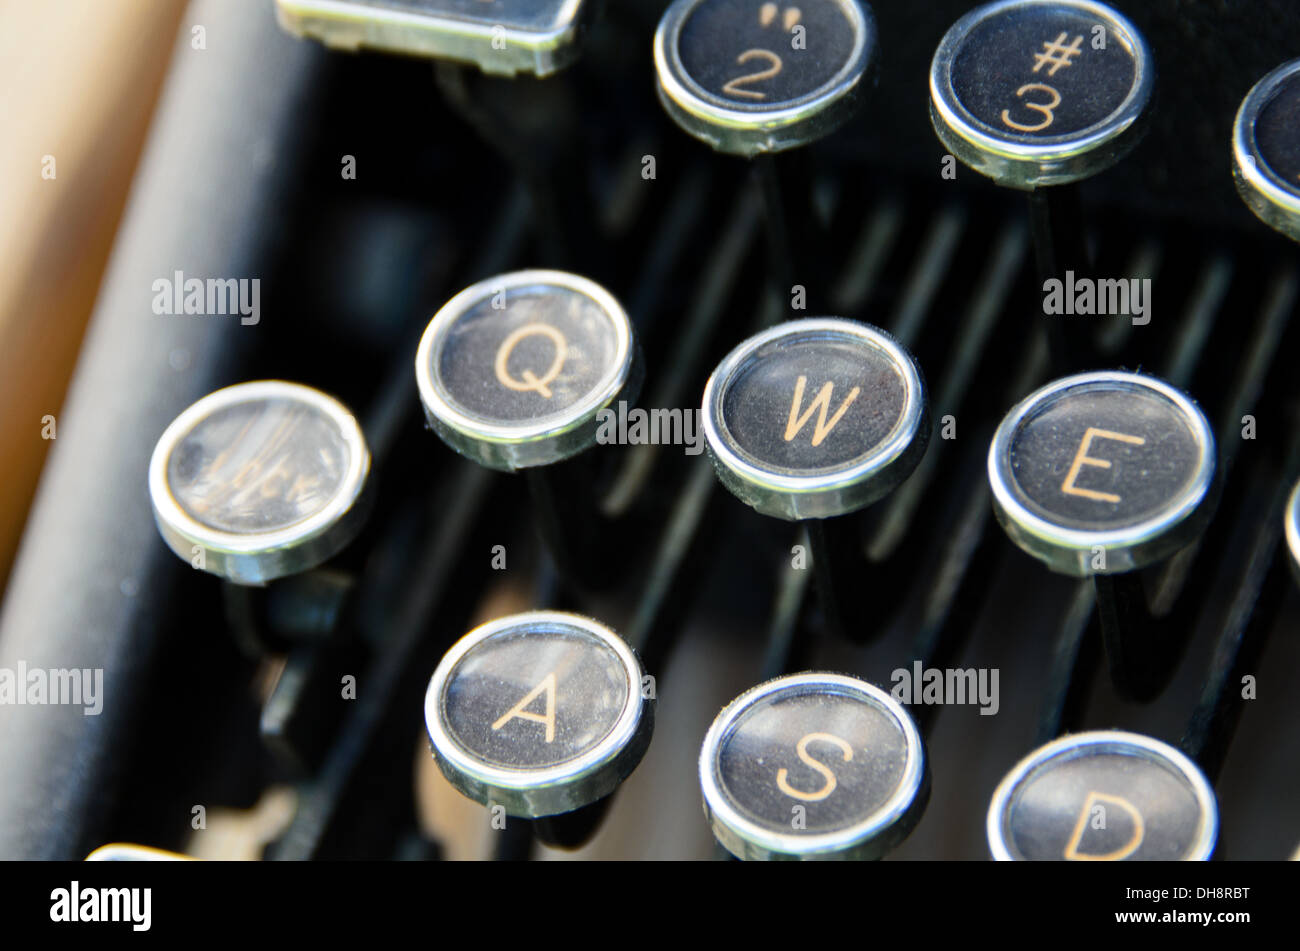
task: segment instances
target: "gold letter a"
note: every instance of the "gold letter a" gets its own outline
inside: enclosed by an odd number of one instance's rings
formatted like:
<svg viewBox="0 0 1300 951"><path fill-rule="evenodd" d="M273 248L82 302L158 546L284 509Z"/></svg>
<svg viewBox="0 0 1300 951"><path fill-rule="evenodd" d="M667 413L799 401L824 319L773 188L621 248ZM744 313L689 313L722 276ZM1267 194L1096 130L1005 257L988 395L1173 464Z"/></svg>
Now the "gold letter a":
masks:
<svg viewBox="0 0 1300 951"><path fill-rule="evenodd" d="M555 728L555 713L556 679L553 670L544 679L492 725L493 730L499 730L512 719L519 718L546 724L545 742L549 743L554 740ZM546 711L544 715L526 711L526 707L544 691L546 695Z"/></svg>

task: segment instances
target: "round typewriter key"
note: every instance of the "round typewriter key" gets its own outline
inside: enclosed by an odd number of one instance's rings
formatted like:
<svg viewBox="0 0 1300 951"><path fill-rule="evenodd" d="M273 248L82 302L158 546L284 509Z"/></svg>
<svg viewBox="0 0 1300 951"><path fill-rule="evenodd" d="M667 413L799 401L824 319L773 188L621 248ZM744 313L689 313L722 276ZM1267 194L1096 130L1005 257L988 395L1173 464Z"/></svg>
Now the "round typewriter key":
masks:
<svg viewBox="0 0 1300 951"><path fill-rule="evenodd" d="M854 0L800 0L796 3L760 2L753 0L678 0L664 13L654 38L654 54L659 97L668 113L684 130L722 152L747 156L799 147L831 132L852 116L875 51L875 29L867 6Z"/></svg>
<svg viewBox="0 0 1300 951"><path fill-rule="evenodd" d="M743 342L722 361L707 383L703 400L704 429L710 454L720 478L731 492L763 514L786 519L828 518L855 511L884 496L910 474L923 454L929 438L928 413L920 372L912 358L885 332L861 323L835 318L809 318L780 324Z"/></svg>
<svg viewBox="0 0 1300 951"><path fill-rule="evenodd" d="M560 271L530 270L498 276L473 285L452 298L431 320L419 345L415 367L420 396L430 425L451 448L484 466L507 471L550 464L578 454L595 443L600 412L620 400L634 400L639 382L632 328L624 310L608 292L590 280Z"/></svg>
<svg viewBox="0 0 1300 951"><path fill-rule="evenodd" d="M932 125L947 148L967 165L1006 186L1028 188L1078 181L1113 165L1136 144L1153 86L1153 66L1144 38L1128 20L1108 6L1089 0L1003 0L980 7L960 19L947 33L933 58L930 76Z"/></svg>
<svg viewBox="0 0 1300 951"><path fill-rule="evenodd" d="M1062 379L1040 389L1010 411L995 434L987 461L997 517L1016 545L1059 572L1080 577L1133 571L1164 559L1197 538L1214 509L1215 444L1207 419L1187 396L1160 380L1136 373L1094 372Z"/></svg>
<svg viewBox="0 0 1300 951"><path fill-rule="evenodd" d="M925 452L930 430L924 387L916 363L887 333L867 325L836 318L808 318L780 324L743 342L722 361L708 381L703 398L703 427L710 456L721 481L732 493L764 515L805 522L822 610L830 629L856 642L868 639L875 626L861 589L869 569L856 525L846 517L886 495L912 472Z"/></svg>
<svg viewBox="0 0 1300 951"><path fill-rule="evenodd" d="M1093 578L1098 618L1113 683L1121 696L1136 701L1152 700L1167 681L1189 629L1175 610L1154 615L1138 570L1156 564L1195 542L1212 516L1218 497L1216 448L1208 422L1189 397L1160 380L1131 372L1094 372L1061 379L1041 389L1012 409L1001 423L989 450L988 471L996 516L1015 545L1061 574Z"/></svg>
<svg viewBox="0 0 1300 951"><path fill-rule="evenodd" d="M593 620L563 612L537 611L497 619L472 630L445 655L433 675L426 695L425 716L435 758L446 778L466 796L485 804L502 805L510 816L542 817L571 812L605 798L636 768L648 745L653 727L653 705L642 693L643 669L633 650L616 634Z"/></svg>
<svg viewBox="0 0 1300 951"><path fill-rule="evenodd" d="M149 485L155 518L164 540L184 561L240 584L259 584L314 567L340 551L359 532L366 510L364 490L371 459L358 423L344 406L325 394L305 386L279 381L241 383L208 395L184 411L161 435L151 459Z"/></svg>
<svg viewBox="0 0 1300 951"><path fill-rule="evenodd" d="M1285 513L1285 535L1293 567L1297 574L1297 578L1300 579L1300 483L1297 483L1288 500Z"/></svg>
<svg viewBox="0 0 1300 951"><path fill-rule="evenodd" d="M1108 6L1089 0L1001 0L979 7L960 19L946 34L932 60L930 82L932 124L943 145L966 165L1004 186L1028 190L1039 285L1092 270L1076 183L1114 165L1135 146L1142 134L1153 87L1153 65L1144 39L1129 21ZM1065 374L1092 365L1096 347L1092 327L1084 323L1050 321L1043 324L1055 372Z"/></svg>
<svg viewBox="0 0 1300 951"><path fill-rule="evenodd" d="M1115 861L1170 860L1207 861L1215 848L1218 826L1216 798L1203 774L1191 760L1169 745L1142 735L1117 731L1097 731L1066 736L1040 748L1015 766L995 791L987 817L987 833L992 857L998 860Z"/></svg>
<svg viewBox="0 0 1300 951"><path fill-rule="evenodd" d="M1294 118L1300 110L1300 60L1295 60L1271 72L1253 88L1242 103L1235 120L1233 142L1234 178L1240 195L1255 214L1270 226L1294 239L1300 240L1300 136Z"/></svg>
<svg viewBox="0 0 1300 951"><path fill-rule="evenodd" d="M755 860L804 859L877 859L901 842L913 830L929 798L929 776L922 737L907 711L885 691L858 679L834 674L806 673L778 678L747 691L719 713L705 739L698 762L705 810L719 843L739 858Z"/></svg>
<svg viewBox="0 0 1300 951"><path fill-rule="evenodd" d="M538 527L565 580L596 588L610 580L617 560L610 557L608 533L602 532L594 501L594 477L586 460L574 459L596 443L605 411L614 412L617 403L635 401L643 373L630 322L622 307L605 289L585 278L554 270L529 270L491 277L460 292L438 311L423 334L415 360L417 384L428 421L446 444L481 465L503 471L525 470Z"/></svg>

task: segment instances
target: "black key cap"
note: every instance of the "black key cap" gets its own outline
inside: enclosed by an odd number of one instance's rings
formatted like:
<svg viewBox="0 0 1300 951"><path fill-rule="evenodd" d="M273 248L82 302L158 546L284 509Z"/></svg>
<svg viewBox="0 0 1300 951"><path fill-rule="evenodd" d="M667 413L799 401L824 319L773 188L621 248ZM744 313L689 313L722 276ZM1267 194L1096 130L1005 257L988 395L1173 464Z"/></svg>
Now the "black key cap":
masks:
<svg viewBox="0 0 1300 951"><path fill-rule="evenodd" d="M157 527L170 548L187 563L240 584L259 584L312 568L338 553L359 531L369 506L365 489L371 458L360 429L350 412L332 398L309 387L277 380L239 384L208 395L183 412L159 438L150 466L150 491Z"/></svg>
<svg viewBox="0 0 1300 951"><path fill-rule="evenodd" d="M719 842L735 856L752 860L877 859L898 845L918 823L929 796L928 764L921 735L907 711L885 691L863 681L835 674L806 673L778 678L742 694L718 715L705 739L698 763L706 813Z"/></svg>
<svg viewBox="0 0 1300 951"><path fill-rule="evenodd" d="M744 341L721 362L706 385L703 406L707 444L721 481L737 496L763 514L790 520L834 517L859 510L889 493L912 471L927 446L929 434L926 395L916 362L885 332L868 325L836 318L812 318L784 323Z"/></svg>
<svg viewBox="0 0 1300 951"><path fill-rule="evenodd" d="M1075 183L1107 169L1129 153L1143 135L1154 81L1154 69L1145 40L1128 20L1108 6L1088 0L1003 0L974 9L950 28L933 57L930 80L931 120L940 140L959 160L1003 186L1029 190L1040 288L1047 281L1092 271ZM1095 348L1088 325L1056 322L1044 325L1058 374L1091 367Z"/></svg>
<svg viewBox="0 0 1300 951"><path fill-rule="evenodd" d="M497 619L472 630L449 650L434 672L426 695L425 716L435 758L444 775L463 795L489 806L500 805L508 815L533 818L555 816L601 802L636 768L648 746L653 729L654 703L643 695L644 672L635 653L619 636L597 621L563 612L535 611Z"/></svg>
<svg viewBox="0 0 1300 951"><path fill-rule="evenodd" d="M422 402L430 425L451 448L483 466L504 471L526 470L540 528L559 566L570 579L595 583L606 579L611 561L606 556L589 473L581 466L556 467L596 444L601 412L621 401L633 403L639 391L643 371L631 324L621 305L603 288L587 279L560 271L529 270L489 278L457 294L433 317L420 342L414 367Z"/></svg>
<svg viewBox="0 0 1300 951"><path fill-rule="evenodd" d="M1147 700L1178 654L1158 631L1161 622L1149 615L1138 571L1165 559L1197 540L1216 509L1219 486L1216 447L1210 425L1193 401L1175 388L1148 375L1119 372L1094 372L1059 380L1035 392L1006 414L989 448L988 471L997 518L1016 545L1058 573L1095 579L1101 626L1117 687L1127 696ZM1171 621L1167 635L1185 637Z"/></svg>
<svg viewBox="0 0 1300 951"><path fill-rule="evenodd" d="M1144 38L1126 18L1108 6L1086 0L1005 0L979 7L958 21L942 40L931 66L931 115L936 132L947 148L967 165L1005 186L1027 189L1064 184L1088 178L1118 162L1137 144L1153 88L1154 68Z"/></svg>
<svg viewBox="0 0 1300 951"><path fill-rule="evenodd" d="M1017 545L1058 572L1082 577L1136 570L1164 559L1197 539L1213 512L1216 453L1214 436L1202 412L1185 394L1153 377L1134 373L1095 372L1059 380L1035 392L1006 415L995 436L989 453L989 473L998 518Z"/></svg>
<svg viewBox="0 0 1300 951"><path fill-rule="evenodd" d="M620 400L635 400L639 371L632 328L623 307L603 288L586 278L557 271L531 270L497 276L475 284L453 297L431 320L420 343L415 366L421 398L431 427L456 451L489 468L510 471L547 465L567 459L595 444L599 412Z"/></svg>
<svg viewBox="0 0 1300 951"><path fill-rule="evenodd" d="M317 763L342 712L337 701L339 665L345 671L357 669L359 649L341 623L352 579L336 571L310 571L342 551L362 528L374 496L366 488L372 458L353 414L336 400L310 387L277 380L237 384L206 396L177 417L158 440L150 466L150 491L156 523L164 540L177 555L192 566L223 577L226 620L233 640L251 657L290 651L288 664L264 710L260 728L265 742L300 768Z"/></svg>
<svg viewBox="0 0 1300 951"><path fill-rule="evenodd" d="M875 55L875 29L868 8L854 0L800 0L796 3L758 2L751 0L678 0L665 13L656 32L654 50L660 100L670 115L684 130L720 151L748 157L800 147L834 131L851 117L860 103L864 79Z"/></svg>
<svg viewBox="0 0 1300 951"><path fill-rule="evenodd" d="M764 515L807 522L818 583L830 623L851 639L863 639L869 631L861 589L869 580L862 548L853 523L844 518L888 494L913 471L927 447L930 431L926 392L916 362L887 333L867 325L837 318L813 318L783 323L743 342L722 361L708 382L702 403L706 443L720 480L735 495Z"/></svg>
<svg viewBox="0 0 1300 951"><path fill-rule="evenodd" d="M1245 202L1260 219L1293 239L1300 240L1300 133L1294 119L1300 109L1300 60L1295 60L1276 69L1259 82L1244 99L1235 120L1233 140L1233 172L1238 191Z"/></svg>
<svg viewBox="0 0 1300 951"><path fill-rule="evenodd" d="M768 236L768 277L776 296L783 299L802 286L809 307L817 308L826 279L820 247L825 241L813 216L810 197L811 175L790 155L776 157L829 134L849 120L859 108L876 51L876 34L869 8L855 0L801 0L797 3L747 0L678 0L664 13L655 36L654 51L659 99L678 126L720 152L756 159L754 167L763 190Z"/></svg>
<svg viewBox="0 0 1300 951"><path fill-rule="evenodd" d="M1096 731L1067 736L1045 745L1017 764L995 791L986 820L990 852L995 860L1138 861L1208 860L1214 851L1219 827L1215 795L1198 767L1175 748L1147 736L1117 731Z"/></svg>

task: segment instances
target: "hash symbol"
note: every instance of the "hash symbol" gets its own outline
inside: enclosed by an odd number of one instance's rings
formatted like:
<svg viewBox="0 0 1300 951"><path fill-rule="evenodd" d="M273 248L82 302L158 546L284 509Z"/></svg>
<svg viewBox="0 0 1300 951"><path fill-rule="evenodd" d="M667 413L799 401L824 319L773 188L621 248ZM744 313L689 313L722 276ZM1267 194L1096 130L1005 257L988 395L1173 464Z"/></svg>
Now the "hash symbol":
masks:
<svg viewBox="0 0 1300 951"><path fill-rule="evenodd" d="M1035 64L1032 72L1038 73L1043 66L1051 64L1048 75L1053 77L1059 69L1073 65L1071 57L1081 54L1082 35L1076 36L1072 44L1068 46L1063 45L1068 35L1063 30L1055 41L1046 41L1042 44L1047 52L1035 54Z"/></svg>

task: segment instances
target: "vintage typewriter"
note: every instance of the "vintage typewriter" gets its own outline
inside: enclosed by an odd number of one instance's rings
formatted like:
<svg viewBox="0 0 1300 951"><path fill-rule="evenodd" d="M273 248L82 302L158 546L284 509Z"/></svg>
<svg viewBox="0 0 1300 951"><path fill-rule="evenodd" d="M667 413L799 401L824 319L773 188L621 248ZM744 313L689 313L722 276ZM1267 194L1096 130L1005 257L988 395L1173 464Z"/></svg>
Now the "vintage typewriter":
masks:
<svg viewBox="0 0 1300 951"><path fill-rule="evenodd" d="M1001 0L605 0L203 0L192 4L3 605L0 669L12 672L0 733L0 857L31 858L520 859L525 858L1288 859L1300 848L1300 528L1299 140L1300 14L1285 0ZM185 55L193 23L207 30L204 55Z"/></svg>

